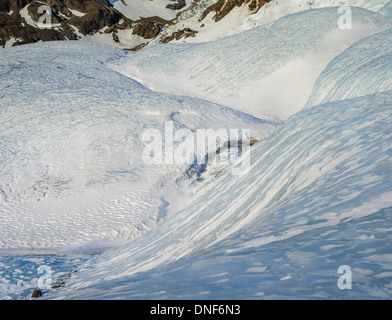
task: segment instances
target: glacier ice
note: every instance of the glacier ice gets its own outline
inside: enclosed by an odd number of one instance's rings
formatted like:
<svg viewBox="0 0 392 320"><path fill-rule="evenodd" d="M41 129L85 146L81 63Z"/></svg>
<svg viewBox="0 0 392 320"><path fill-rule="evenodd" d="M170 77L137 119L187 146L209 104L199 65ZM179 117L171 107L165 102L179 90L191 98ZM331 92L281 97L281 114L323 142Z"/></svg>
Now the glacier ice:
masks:
<svg viewBox="0 0 392 320"><path fill-rule="evenodd" d="M390 29L370 37L357 42L351 48L335 58L321 74L314 87L311 97L306 105L308 107L326 102L343 100L360 96L373 94L378 92L387 91L392 89L392 77L391 50L392 36Z"/></svg>
<svg viewBox="0 0 392 320"><path fill-rule="evenodd" d="M392 204L391 178L392 134L392 90L382 91L370 94L357 92L357 97L330 102L306 108L289 118L277 133L256 145L252 157L252 172L244 177L224 176L209 187L209 191L162 225L128 245L105 253L95 261L91 260L84 271L63 290L54 293L48 298L125 299L177 299L220 298L224 299L277 298L351 298L374 298L389 299L391 295L391 246L390 239ZM339 275L336 270L342 265L349 265L353 271L353 290L340 290L337 285ZM363 40L376 48L389 39L389 32L383 32ZM382 73L391 63L391 59L372 59L372 50L362 59L377 62L377 70ZM326 69L323 74L328 75L339 61L343 71L346 60L338 56ZM350 92L357 82L346 81L343 88ZM353 45L341 56L349 56L357 49ZM377 77L371 77L369 87L377 88ZM329 80L327 76L319 79L320 86ZM106 290L120 287L118 291Z"/></svg>
<svg viewBox="0 0 392 320"><path fill-rule="evenodd" d="M382 276L391 272L389 233L391 229L392 200L390 168L392 132L391 112L392 91L368 97L331 103L304 110L291 118L278 134L259 145L253 155L255 163L250 175L237 179L226 177L206 195L162 225L128 245L103 255L63 291L52 294L57 298L175 298L252 298L262 291L265 298L314 298L389 298L392 290L390 282ZM340 265L350 265L355 273L354 291L341 292L336 285L338 277L337 270ZM119 286L123 289L117 292L102 290ZM369 270L369 274L361 275L361 270ZM279 280L290 276L287 282ZM228 188L234 191L227 195Z"/></svg>
<svg viewBox="0 0 392 320"><path fill-rule="evenodd" d="M264 137L274 132L281 124L277 122L267 122L213 103L192 98L155 93L145 88L137 82L109 69L107 64L127 55L122 50L87 41L38 44L4 50L0 64L0 203L1 226L0 249L48 249L100 239L130 239L139 236L157 225L165 214L161 187L175 182L187 170L185 165L172 166L168 165L152 166L144 163L142 157L144 146L141 138L144 131L153 128L163 133L165 121L174 121L175 129L184 128L194 132L197 128L214 129L220 128L235 129L249 128L254 136Z"/></svg>
<svg viewBox="0 0 392 320"><path fill-rule="evenodd" d="M392 17L392 1L389 1L385 6L381 8L378 12L388 17Z"/></svg>
<svg viewBox="0 0 392 320"><path fill-rule="evenodd" d="M46 290L44 298L51 299L239 299L314 298L318 299L371 298L391 299L392 178L392 117L390 19L375 12L353 8L361 22L353 30L336 38L336 7L292 14L264 27L206 44L157 46L138 53L126 53L118 49L85 41L75 42L44 43L2 50L0 64L0 203L0 281L0 298L25 298L33 287L37 266L48 265L61 276L74 269L78 271L63 288ZM165 192L175 199L174 186L189 171L187 166L147 166L140 159L143 147L139 137L147 127L162 131L167 120L174 120L176 127L193 131L201 127L247 128L264 139L251 148L251 171L245 176L232 176L227 168L216 175L210 169L206 171L208 182L176 213L161 221ZM271 121L282 115L271 112L269 122L202 99L211 94L211 100L242 102L237 108L256 114L259 110L233 94L244 92L259 77L275 76L277 83L298 63L314 68L303 95L284 123ZM337 284L341 265L351 266L353 273L352 290L340 290ZM290 38L276 41L275 34L288 34ZM271 63L257 67L264 56ZM183 67L190 75L172 71ZM146 75L157 69L154 80ZM256 115L268 114L266 108ZM315 26L310 33L303 29ZM321 60L309 60L314 55Z"/></svg>
<svg viewBox="0 0 392 320"><path fill-rule="evenodd" d="M378 13L355 7L351 8L354 18L352 30L341 30L337 27L340 15L337 7L304 11L284 17L266 26L260 27L212 42L192 44L174 44L153 46L131 55L125 61L116 61L118 68L114 64L113 69L139 81L149 88L163 92L198 97L226 105L257 117L284 120L301 109L309 97L317 77L332 58L363 37L388 29L392 26L392 21Z"/></svg>

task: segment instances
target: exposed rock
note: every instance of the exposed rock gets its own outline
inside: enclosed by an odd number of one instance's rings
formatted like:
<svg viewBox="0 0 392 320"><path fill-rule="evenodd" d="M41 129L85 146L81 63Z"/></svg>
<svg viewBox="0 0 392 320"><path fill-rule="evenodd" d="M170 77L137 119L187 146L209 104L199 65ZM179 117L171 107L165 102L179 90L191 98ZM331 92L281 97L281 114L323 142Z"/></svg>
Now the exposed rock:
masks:
<svg viewBox="0 0 392 320"><path fill-rule="evenodd" d="M132 27L133 21L129 19L124 16L122 18L121 24L120 22L115 25L116 29L121 30L123 30L128 29Z"/></svg>
<svg viewBox="0 0 392 320"><path fill-rule="evenodd" d="M172 35L167 37L162 40L162 43L167 43L173 41L174 39L176 40L180 40L181 38L194 37L198 32L189 28L185 28L172 33Z"/></svg>
<svg viewBox="0 0 392 320"><path fill-rule="evenodd" d="M173 0L171 1L176 1L176 3L170 4L169 4L165 7L172 10L180 10L186 6L186 1L184 0Z"/></svg>
<svg viewBox="0 0 392 320"><path fill-rule="evenodd" d="M131 48L128 48L124 50L131 51L139 51L143 49L148 43L143 43L135 47Z"/></svg>
<svg viewBox="0 0 392 320"><path fill-rule="evenodd" d="M43 296L41 291L37 289L38 290L34 290L34 292L33 292L31 297L34 298L38 298Z"/></svg>
<svg viewBox="0 0 392 320"><path fill-rule="evenodd" d="M110 27L116 24L122 19L122 15L113 8L107 0L42 0L38 2L31 0L1 0L0 7L0 46L3 48L10 39L13 45L17 45L41 41L66 40L73 40L78 39L80 34L84 35L93 34L105 27ZM37 23L44 13L39 13L39 8L46 4L51 8L52 25L45 28L39 28Z"/></svg>
<svg viewBox="0 0 392 320"><path fill-rule="evenodd" d="M113 40L118 43L120 42L119 38L116 32L113 32Z"/></svg>
<svg viewBox="0 0 392 320"><path fill-rule="evenodd" d="M68 40L76 40L88 35L92 36L96 34L108 35L108 39L123 46L127 43L132 43L132 39L137 39L134 43L139 44L134 48L124 48L130 50L139 50L150 44L163 43L180 40L196 36L198 31L193 29L198 27L187 27L186 19L197 13L196 21L202 22L212 12L213 21L218 22L228 15L234 8L246 6L250 14L255 13L266 3L271 0L216 0L212 5L205 7L205 2L193 0L173 0L165 8L178 11L177 17L171 21L165 20L158 16L143 18L133 21L122 14L112 6L108 0L0 0L0 47L12 46L41 41ZM36 22L42 19L43 13L38 10L43 5L48 5L51 9L52 25L47 28L39 28ZM119 30L129 30L129 42L124 34L120 35L124 43L120 42ZM204 27L208 23L204 23L199 27ZM181 10L188 5L187 9Z"/></svg>
<svg viewBox="0 0 392 320"><path fill-rule="evenodd" d="M150 44L168 43L169 42L182 40L191 37L196 37L201 28L208 28L211 23L210 21L203 21L207 16L212 17L212 21L218 22L225 18L228 14L237 8L241 8L242 12L248 15L251 15L256 13L267 3L271 0L215 0L212 5L206 6L206 2L210 4L212 2L200 1L193 1L187 9L178 13L177 17L168 24L162 26L162 31L156 37L143 46L144 47ZM186 28L186 20L190 18L192 27ZM195 24L196 20L200 23L199 27ZM136 49L140 50L140 46Z"/></svg>
<svg viewBox="0 0 392 320"><path fill-rule="evenodd" d="M161 24L150 19L142 19L140 20L134 24L132 33L141 37L145 39L150 39L154 38L158 35L161 30L162 26Z"/></svg>
<svg viewBox="0 0 392 320"><path fill-rule="evenodd" d="M73 274L74 273L79 272L76 269L68 273L63 277L59 279L52 283L51 288L53 289L57 289L65 286L70 279L72 278Z"/></svg>
<svg viewBox="0 0 392 320"><path fill-rule="evenodd" d="M260 8L271 0L218 0L217 2L206 9L203 14L199 21L204 20L211 12L215 13L213 20L217 22L221 20L228 14L236 7L240 7L245 4L249 9L252 13L256 13Z"/></svg>

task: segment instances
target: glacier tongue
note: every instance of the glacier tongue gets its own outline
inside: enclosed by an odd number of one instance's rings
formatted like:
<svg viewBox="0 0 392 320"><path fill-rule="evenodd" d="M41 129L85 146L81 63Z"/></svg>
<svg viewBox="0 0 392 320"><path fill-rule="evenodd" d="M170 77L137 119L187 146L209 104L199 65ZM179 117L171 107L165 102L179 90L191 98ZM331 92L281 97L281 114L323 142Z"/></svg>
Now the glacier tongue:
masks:
<svg viewBox="0 0 392 320"><path fill-rule="evenodd" d="M391 185L392 171L390 166L392 134L392 121L391 117L392 91L372 96L323 105L302 111L290 119L278 134L257 146L252 158L255 163L250 175L240 178L226 177L207 194L164 224L128 245L103 255L63 291L53 294L57 298L190 298L253 298L261 293L270 298L278 297L303 298L316 296L321 298L354 297L386 298L392 289L385 279L391 271L391 250L388 235L391 228L392 198ZM338 267L347 264L355 271L355 291L341 292L336 285ZM122 286L121 292L102 292L98 288Z"/></svg>
<svg viewBox="0 0 392 320"><path fill-rule="evenodd" d="M227 175L209 187L209 191L168 221L142 237L125 246L104 254L96 261L92 260L85 271L75 278L65 290L52 294L52 298L156 298L160 299L199 298L247 299L254 298L391 298L391 247L389 234L392 229L392 171L391 167L392 145L392 90L383 91L383 86L377 89L377 77L372 77L368 86L376 91L349 99L329 102L303 110L292 116L276 134L256 145L252 156L252 171L243 177ZM337 285L339 266L350 266L353 273L352 290L340 290ZM390 30L364 39L360 46L376 48L388 41ZM372 59L373 53L370 49L362 59L372 61L374 70L381 72L390 67L392 57L384 53L389 59ZM335 69L344 70L345 59L337 57L322 74L327 75ZM346 81L342 90L351 91L358 83ZM341 56L348 56L357 50L354 45ZM105 291L101 289L121 287L121 291ZM319 81L320 87L330 79L321 77ZM350 68L345 76L349 78Z"/></svg>

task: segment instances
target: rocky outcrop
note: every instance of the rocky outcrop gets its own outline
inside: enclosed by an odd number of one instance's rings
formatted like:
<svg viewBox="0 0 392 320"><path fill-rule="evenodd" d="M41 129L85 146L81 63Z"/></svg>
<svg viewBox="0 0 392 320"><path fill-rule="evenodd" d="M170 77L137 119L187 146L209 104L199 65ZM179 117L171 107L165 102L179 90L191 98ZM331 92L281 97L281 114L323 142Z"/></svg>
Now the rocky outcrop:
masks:
<svg viewBox="0 0 392 320"><path fill-rule="evenodd" d="M137 35L145 39L152 39L156 37L160 32L162 27L162 24L157 21L154 21L154 19L141 19L133 24L133 29L132 34Z"/></svg>
<svg viewBox="0 0 392 320"><path fill-rule="evenodd" d="M200 21L204 20L212 11L214 14L213 20L217 22L221 20L228 14L236 7L240 7L246 5L251 12L251 13L255 13L263 6L271 0L218 0L217 2L206 9L201 17Z"/></svg>
<svg viewBox="0 0 392 320"><path fill-rule="evenodd" d="M182 29L172 33L170 36L166 37L162 40L162 43L166 43L170 42L174 40L178 40L196 36L197 33L198 32L189 28L185 28L183 29Z"/></svg>
<svg viewBox="0 0 392 320"><path fill-rule="evenodd" d="M120 39L118 33L123 30L129 29L129 35L135 35L146 40L150 40L156 37L161 31L164 25L171 23L159 17L142 18L137 21L132 21L112 7L112 5L106 0L42 0L38 2L31 0L1 0L0 5L0 47L19 45L41 41L70 40L76 40L87 35L94 35L99 33L106 34L110 34L114 42L119 43ZM40 28L37 23L43 15L39 10L40 6L47 4L51 9L52 27L44 28ZM186 4L184 0L174 0L172 10L178 10Z"/></svg>
<svg viewBox="0 0 392 320"><path fill-rule="evenodd" d="M186 39L197 37L199 33L203 33L205 42L205 29L212 28L214 24L219 22L227 17L232 12L237 9L241 9L241 16L251 15L256 13L267 3L271 0L200 0L198 1L193 1L184 11L180 12L174 20L170 24L163 26L162 30L156 38L152 39L149 43L137 47L138 50L148 45L180 41L187 41Z"/></svg>
<svg viewBox="0 0 392 320"><path fill-rule="evenodd" d="M38 290L34 290L31 296L33 298L38 298L43 296L41 291L37 289Z"/></svg>
<svg viewBox="0 0 392 320"><path fill-rule="evenodd" d="M119 23L123 16L113 8L107 0L42 0L38 2L31 0L1 0L0 7L0 46L3 47L8 43L12 42L12 46L41 41L66 40L74 40L80 38L81 35L95 34L105 27L111 27ZM46 5L50 7L51 25L48 24L50 21L44 21L46 27L42 28L37 24L41 17L48 12L39 10L42 5Z"/></svg>
<svg viewBox="0 0 392 320"><path fill-rule="evenodd" d="M184 0L173 0L171 1L176 1L176 2L172 4L169 4L165 7L172 10L179 10L183 9L186 5L186 1Z"/></svg>

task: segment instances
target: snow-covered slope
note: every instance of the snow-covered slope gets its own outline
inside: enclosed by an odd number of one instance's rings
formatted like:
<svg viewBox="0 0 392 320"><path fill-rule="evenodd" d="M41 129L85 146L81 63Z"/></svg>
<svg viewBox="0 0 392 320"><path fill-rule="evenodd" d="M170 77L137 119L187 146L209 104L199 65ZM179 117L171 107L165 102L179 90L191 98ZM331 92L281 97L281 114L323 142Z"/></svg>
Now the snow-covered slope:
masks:
<svg viewBox="0 0 392 320"><path fill-rule="evenodd" d="M365 39L356 43L350 50L343 53L333 60L323 72L316 83L310 99L307 103L307 106L317 105L321 103L353 98L365 95L370 95L379 92L392 90L392 65L390 65L391 55L392 33L388 29L387 31Z"/></svg>
<svg viewBox="0 0 392 320"><path fill-rule="evenodd" d="M181 44L150 47L130 56L125 67L123 61L115 70L137 79L145 85L159 91L198 97L227 105L258 117L286 119L304 106L318 76L330 60L356 41L364 37L391 27L392 20L374 12L359 8L353 8L352 12L355 18L352 29L339 30L338 25L340 14L337 7L321 9L305 11L282 18L272 24L212 42L191 45Z"/></svg>
<svg viewBox="0 0 392 320"><path fill-rule="evenodd" d="M262 25L267 24L287 15L303 11L328 7L341 6L359 7L376 12L380 10L389 0L315 0L273 0L260 9L258 12L240 21L240 23L227 34L230 34L240 32ZM354 14L354 16L354 22L356 19Z"/></svg>
<svg viewBox="0 0 392 320"><path fill-rule="evenodd" d="M0 30L0 47L17 45L41 41L82 39L86 37L98 42L113 45L121 48L138 50L146 46L150 46L161 43L178 42L197 43L211 41L267 24L292 13L314 9L336 6L344 6L359 7L381 13L388 16L390 4L387 0L374 0L370 1L358 0L275 0L271 1L257 0L195 0L90 0L86 1L76 0L49 0L35 1L29 0L18 2L7 0L3 0L0 6L0 19L2 26ZM51 9L53 23L52 27L41 29L37 27L37 21L43 16L38 12L41 5L48 5Z"/></svg>
<svg viewBox="0 0 392 320"><path fill-rule="evenodd" d="M392 227L392 165L392 90L378 86L378 77L370 77L368 87L377 88L371 95L360 86L356 98L329 102L303 110L288 119L278 133L256 145L252 156L252 168L249 174L241 177L226 175L210 186L208 192L168 221L144 236L121 248L107 253L86 265L86 269L75 277L65 289L52 293L51 298L170 298L221 298L225 299L278 298L390 298L392 293L390 277L392 271L390 231ZM361 58L373 63L374 70L382 77L384 70L391 67L392 57L384 51L384 59L374 59L375 50L390 40L390 30L364 39L359 45L372 49L361 52ZM353 272L352 290L340 290L337 285L338 267L348 264ZM346 71L345 78L350 78L351 69L345 70L346 60L337 57L322 74L327 75L338 67ZM350 93L358 83L347 81L338 87ZM352 46L342 55L346 57L357 54L357 46ZM319 79L320 87L329 83L328 75Z"/></svg>
<svg viewBox="0 0 392 320"><path fill-rule="evenodd" d="M123 13L124 15L133 20L138 20L141 18L155 17L159 17L166 20L171 20L175 18L179 11L187 8L194 1L188 0L185 1L169 0L109 0L117 10ZM172 5L176 3L183 4L176 7ZM178 7L182 9L174 9Z"/></svg>
<svg viewBox="0 0 392 320"><path fill-rule="evenodd" d="M287 0L257 1L237 1L235 6L231 1L232 8L222 16L219 11L211 10L219 3L225 2L227 8L230 1L224 0L201 0L188 10L186 10L182 13L170 24L165 26L160 34L148 43L151 45L166 42L168 38L173 43L195 43L212 41L221 38L270 23L290 14L315 9L338 6L360 7L366 9L376 12L382 8L389 0L374 0L370 1L360 0ZM189 29L193 32L184 32L185 28ZM257 3L256 7L252 6L255 2Z"/></svg>
<svg viewBox="0 0 392 320"><path fill-rule="evenodd" d="M109 69L105 65L127 55L123 50L86 41L39 44L2 50L0 65L0 214L1 218L0 249L47 249L67 245L73 245L97 239L129 239L139 236L157 225L167 213L162 187L173 184L185 174L189 165L147 165L142 158L144 147L142 136L146 129L155 129L165 134L165 121L174 121L174 131L180 128L192 130L226 128L251 130L251 135L261 138L275 132L277 123L268 123L225 107L197 99L156 93L150 91L136 82Z"/></svg>

